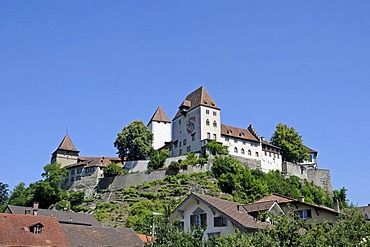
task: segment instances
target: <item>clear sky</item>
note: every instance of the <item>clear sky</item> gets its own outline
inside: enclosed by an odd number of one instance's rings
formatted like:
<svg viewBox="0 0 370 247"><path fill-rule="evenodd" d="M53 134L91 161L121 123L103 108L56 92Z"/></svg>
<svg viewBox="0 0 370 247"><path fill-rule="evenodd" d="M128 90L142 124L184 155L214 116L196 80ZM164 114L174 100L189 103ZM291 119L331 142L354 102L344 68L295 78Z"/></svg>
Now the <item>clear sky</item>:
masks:
<svg viewBox="0 0 370 247"><path fill-rule="evenodd" d="M0 182L8 183L11 189L20 182L30 183L39 180L45 164L50 162L51 155L66 133L67 125L72 139L82 156L116 156L113 144L118 132L131 121L140 119L147 123L159 104L172 119L187 94L203 85L221 108L222 123L246 128L251 122L260 135L269 139L279 121L297 129L306 145L319 152L318 163L320 168L330 169L334 189L347 188L350 201L359 205L367 205L370 201L366 188L370 187L369 129L370 125L370 26L370 1L235 1L90 1L5 1L0 1L0 168Z"/></svg>

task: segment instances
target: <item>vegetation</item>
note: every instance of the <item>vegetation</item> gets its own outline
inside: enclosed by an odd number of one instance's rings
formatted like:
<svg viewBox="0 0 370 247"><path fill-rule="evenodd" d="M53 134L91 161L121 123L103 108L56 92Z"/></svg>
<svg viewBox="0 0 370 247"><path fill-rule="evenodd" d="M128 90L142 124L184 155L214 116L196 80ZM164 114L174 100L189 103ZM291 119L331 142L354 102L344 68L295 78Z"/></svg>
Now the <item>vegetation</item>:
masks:
<svg viewBox="0 0 370 247"><path fill-rule="evenodd" d="M308 153L307 149L303 144L302 139L298 132L292 127L288 127L287 125L280 123L276 126L276 129L272 136L270 140L271 144L272 144L281 148L283 160L288 162L299 163L303 161L308 159Z"/></svg>
<svg viewBox="0 0 370 247"><path fill-rule="evenodd" d="M118 149L117 155L123 160L143 160L149 158L152 151L151 143L153 139L153 135L141 120L136 120L131 122L128 126L124 127L122 131L118 133L114 145Z"/></svg>
<svg viewBox="0 0 370 247"><path fill-rule="evenodd" d="M188 233L181 231L176 228L176 224L171 224L168 222L164 222L157 231L156 240L153 246L186 246L227 247L231 246L236 247L255 247L259 246L264 247L324 247L328 246L347 247L355 247L369 246L369 240L370 224L365 223L363 215L360 211L353 209L345 209L339 218L337 224L333 225L326 223L319 225L309 225L303 220L297 220L293 217L289 215L283 216L275 215L271 215L274 223L274 227L266 228L251 235L240 233L227 235L212 239L202 242L203 229L199 228L195 229Z"/></svg>
<svg viewBox="0 0 370 247"><path fill-rule="evenodd" d="M166 160L169 156L169 151L168 149L164 149L162 150L154 150L151 155L150 158L150 160L148 164L148 171L157 170L163 167Z"/></svg>
<svg viewBox="0 0 370 247"><path fill-rule="evenodd" d="M8 185L1 182L0 183L0 209L1 211L0 210L1 213L8 200L9 192Z"/></svg>
<svg viewBox="0 0 370 247"><path fill-rule="evenodd" d="M216 155L226 155L228 154L228 150L227 147L219 143L215 140L212 140L206 144L206 147L210 150L211 154Z"/></svg>
<svg viewBox="0 0 370 247"><path fill-rule="evenodd" d="M104 167L103 171L104 177L110 177L114 176L123 175L124 173L124 172L123 168L117 165L117 164L113 162L108 165L109 166Z"/></svg>

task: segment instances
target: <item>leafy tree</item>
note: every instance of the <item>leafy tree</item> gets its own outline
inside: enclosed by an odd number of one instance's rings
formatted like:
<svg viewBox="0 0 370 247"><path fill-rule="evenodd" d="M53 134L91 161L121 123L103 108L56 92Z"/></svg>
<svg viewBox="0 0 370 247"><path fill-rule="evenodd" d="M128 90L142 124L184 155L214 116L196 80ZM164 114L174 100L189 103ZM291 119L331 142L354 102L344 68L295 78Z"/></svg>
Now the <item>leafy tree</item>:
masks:
<svg viewBox="0 0 370 247"><path fill-rule="evenodd" d="M65 177L67 176L68 172L66 169L67 168L62 168L60 164L56 162L54 163L45 165L44 168L44 172L41 174L44 179L44 183L45 182L49 183L51 187L55 189L59 187L62 181L64 181Z"/></svg>
<svg viewBox="0 0 370 247"><path fill-rule="evenodd" d="M9 198L9 204L11 205L22 206L26 206L30 204L33 196L30 192L30 191L26 186L24 182L20 182L14 189L11 193L10 197Z"/></svg>
<svg viewBox="0 0 370 247"><path fill-rule="evenodd" d="M157 170L163 167L166 160L169 156L169 150L167 149L164 149L160 150L154 150L151 155L150 158L150 160L148 164L148 169L151 170Z"/></svg>
<svg viewBox="0 0 370 247"><path fill-rule="evenodd" d="M335 197L337 197L339 202L340 208L345 208L349 207L348 203L347 194L347 189L344 187L343 187L339 190L334 190L333 192Z"/></svg>
<svg viewBox="0 0 370 247"><path fill-rule="evenodd" d="M5 183L0 182L0 206L7 203L9 194L8 184L3 184Z"/></svg>
<svg viewBox="0 0 370 247"><path fill-rule="evenodd" d="M216 155L226 155L228 154L228 150L226 146L224 146L216 141L217 140L212 140L206 144L206 147L210 150L211 154Z"/></svg>
<svg viewBox="0 0 370 247"><path fill-rule="evenodd" d="M104 176L106 177L110 177L122 175L124 174L124 169L115 163L113 162L108 165L109 166L104 167L103 172Z"/></svg>
<svg viewBox="0 0 370 247"><path fill-rule="evenodd" d="M308 159L308 153L307 148L303 145L302 138L299 134L293 127L289 127L285 124L279 123L276 127L276 129L272 136L270 140L271 144L280 147L282 150L282 154L283 160L288 162L299 163L303 161Z"/></svg>
<svg viewBox="0 0 370 247"><path fill-rule="evenodd" d="M122 131L118 133L114 145L118 150L119 157L123 160L140 160L147 159L150 155L152 151L151 143L153 139L153 135L148 129L143 122L139 120L134 120L136 121L131 122L128 126L124 127Z"/></svg>

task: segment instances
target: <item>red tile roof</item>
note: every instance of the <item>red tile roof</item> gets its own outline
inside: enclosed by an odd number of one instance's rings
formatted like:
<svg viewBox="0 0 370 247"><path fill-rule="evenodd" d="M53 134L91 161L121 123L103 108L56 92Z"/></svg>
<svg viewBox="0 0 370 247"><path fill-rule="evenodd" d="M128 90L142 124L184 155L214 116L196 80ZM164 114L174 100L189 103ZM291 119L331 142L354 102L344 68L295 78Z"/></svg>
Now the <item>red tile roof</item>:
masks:
<svg viewBox="0 0 370 247"><path fill-rule="evenodd" d="M266 196L254 202L257 203L263 202L276 201L278 203L282 203L291 202L295 201L295 199L285 196L284 196L274 193L271 194Z"/></svg>
<svg viewBox="0 0 370 247"><path fill-rule="evenodd" d="M0 213L0 246L70 246L69 242L60 225L57 219L53 217L29 215L9 214ZM42 224L42 229L40 234L36 234L32 232L32 227L38 224Z"/></svg>
<svg viewBox="0 0 370 247"><path fill-rule="evenodd" d="M252 141L256 142L260 142L259 141L249 130L235 127L227 125L221 124L221 135L227 136L240 139Z"/></svg>
<svg viewBox="0 0 370 247"><path fill-rule="evenodd" d="M159 106L150 120L149 123L153 121L165 122L166 123L171 123L170 119L168 117L164 111L161 106Z"/></svg>
<svg viewBox="0 0 370 247"><path fill-rule="evenodd" d="M190 108L187 110L189 111L199 106L205 106L219 110L221 109L218 106L203 86L201 86L201 87L189 94L186 98L182 103L180 107L183 106ZM179 110L175 116L174 119L179 118L182 114L180 110Z"/></svg>
<svg viewBox="0 0 370 247"><path fill-rule="evenodd" d="M65 150L70 151L79 152L79 150L77 150L72 141L69 135L67 133L61 142L57 149L54 153L58 150Z"/></svg>
<svg viewBox="0 0 370 247"><path fill-rule="evenodd" d="M116 157L86 157L78 156L78 162L73 164L71 164L65 167L66 168L68 169L81 166L86 167L97 167L95 166L101 167L105 167L109 165L109 164L113 162L120 166L122 166L122 162L120 158Z"/></svg>

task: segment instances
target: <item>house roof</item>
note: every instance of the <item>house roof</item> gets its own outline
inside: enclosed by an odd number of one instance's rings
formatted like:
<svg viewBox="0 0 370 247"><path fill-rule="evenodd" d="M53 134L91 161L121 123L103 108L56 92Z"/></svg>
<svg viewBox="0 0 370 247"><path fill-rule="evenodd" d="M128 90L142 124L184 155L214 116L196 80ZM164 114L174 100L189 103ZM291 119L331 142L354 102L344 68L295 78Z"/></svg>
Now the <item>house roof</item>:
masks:
<svg viewBox="0 0 370 247"><path fill-rule="evenodd" d="M184 205L185 205L188 200L193 197L201 201L206 204L210 207L218 211L222 214L226 216L232 221L241 226L245 228L254 229L260 229L271 226L270 224L258 221L248 213L242 205L238 203L217 198L209 196L192 193L176 208L174 212L179 209Z"/></svg>
<svg viewBox="0 0 370 247"><path fill-rule="evenodd" d="M54 153L58 150L60 150L73 151L78 153L80 151L78 150L77 150L72 141L69 135L67 133L65 136L58 147Z"/></svg>
<svg viewBox="0 0 370 247"><path fill-rule="evenodd" d="M144 242L142 243L151 243L152 241L152 237L147 235L141 234L137 234L139 238Z"/></svg>
<svg viewBox="0 0 370 247"><path fill-rule="evenodd" d="M9 214L0 213L0 246L70 246L68 240L59 223L57 219L53 217L29 215ZM37 225L42 225L41 233L37 234L33 233L31 228Z"/></svg>
<svg viewBox="0 0 370 247"><path fill-rule="evenodd" d="M78 162L64 167L67 169L68 169L80 166L87 167L97 167L95 166L101 167L105 167L109 165L110 163L114 162L118 165L122 165L122 162L120 158L118 157L104 157L106 156L98 157L86 157L78 156Z"/></svg>
<svg viewBox="0 0 370 247"><path fill-rule="evenodd" d="M57 218L58 221L63 224L73 224L89 226L101 226L101 224L95 219L93 215L85 213L78 213L65 211L61 211L45 209L38 209L38 210L37 214L41 216L51 216ZM8 205L4 212L7 212L11 214L20 214L24 215L26 211L27 212L32 212L32 207L24 207L18 206Z"/></svg>
<svg viewBox="0 0 370 247"><path fill-rule="evenodd" d="M266 140L265 139L261 139L261 142L264 149L264 146L268 146L278 150L281 150L281 148L270 143Z"/></svg>
<svg viewBox="0 0 370 247"><path fill-rule="evenodd" d="M191 93L190 93L182 103L180 106L180 108L184 106L188 108L188 112L189 111L199 106L205 106L219 110L221 110L220 109L216 103L209 94L206 90L205 87L202 86ZM182 114L180 110L176 113L176 114L174 118L175 119L181 116Z"/></svg>
<svg viewBox="0 0 370 247"><path fill-rule="evenodd" d="M87 227L75 225L61 225L68 239L72 246L120 246L131 247L144 246L143 242L132 228L118 228L96 227Z"/></svg>
<svg viewBox="0 0 370 247"><path fill-rule="evenodd" d="M221 135L227 136L240 139L252 141L256 142L260 142L259 141L248 129L244 129L231 126L227 125L221 124Z"/></svg>
<svg viewBox="0 0 370 247"><path fill-rule="evenodd" d="M149 123L153 121L163 122L167 123L171 123L170 119L168 117L164 111L161 106L158 106L158 107L150 120Z"/></svg>
<svg viewBox="0 0 370 247"><path fill-rule="evenodd" d="M309 147L305 145L304 145L308 152L311 153L318 153L318 151L314 150Z"/></svg>
<svg viewBox="0 0 370 247"><path fill-rule="evenodd" d="M244 209L249 212L249 213L258 211L258 212L270 210L269 209L275 205L277 203L274 201L268 201L266 202L257 202L245 205L243 205Z"/></svg>
<svg viewBox="0 0 370 247"><path fill-rule="evenodd" d="M338 214L340 213L331 208L324 206L320 205L316 205L312 204L302 201L297 200L289 197L280 195L275 193L273 193L271 194L266 196L256 201L255 203L261 202L276 201L279 205L284 204L301 204L307 206L312 207L316 209L320 209L331 213Z"/></svg>

